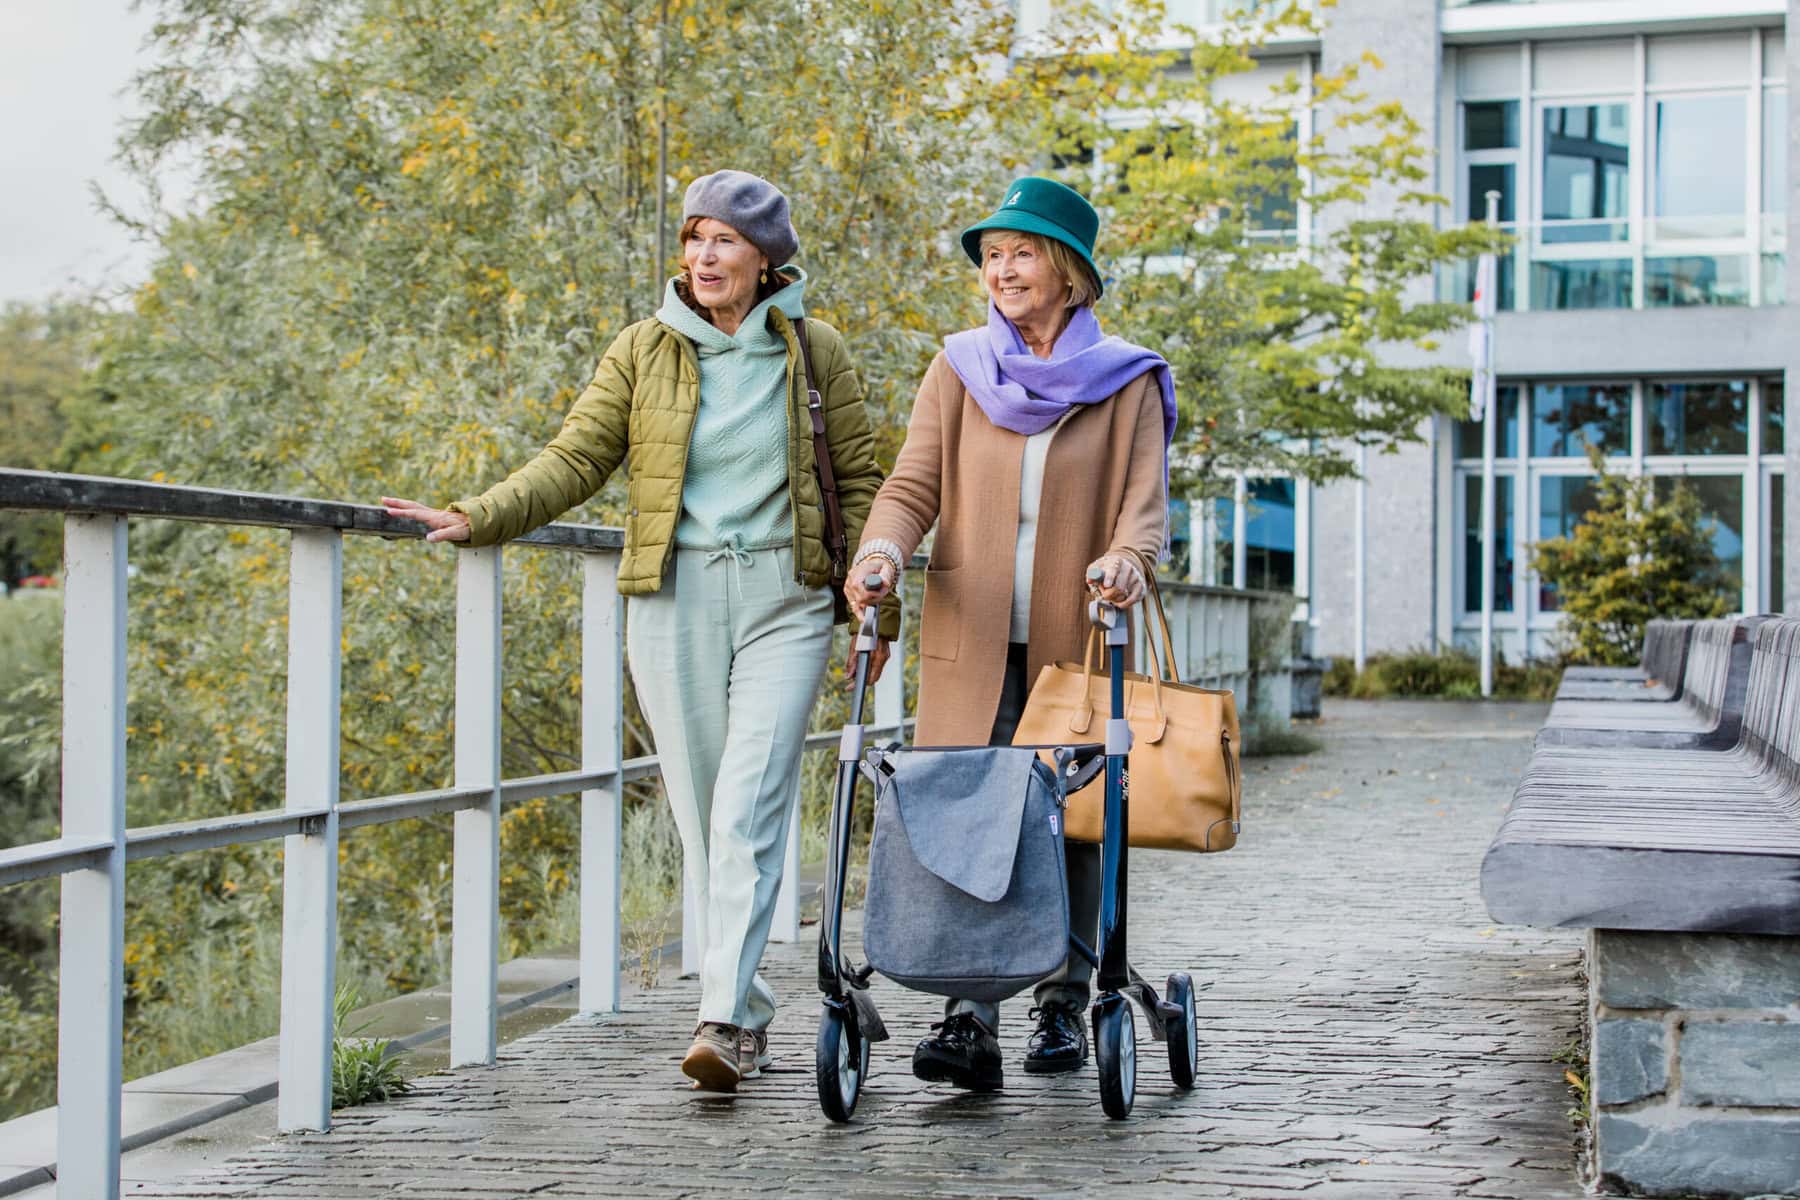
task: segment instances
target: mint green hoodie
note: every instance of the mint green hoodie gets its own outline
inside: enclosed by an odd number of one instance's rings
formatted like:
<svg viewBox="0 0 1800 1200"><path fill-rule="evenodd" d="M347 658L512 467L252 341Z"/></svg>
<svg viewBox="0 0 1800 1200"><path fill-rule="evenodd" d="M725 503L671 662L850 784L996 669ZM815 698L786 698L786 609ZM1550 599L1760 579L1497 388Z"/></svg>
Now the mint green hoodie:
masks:
<svg viewBox="0 0 1800 1200"><path fill-rule="evenodd" d="M675 531L675 544L682 548L761 550L792 543L787 451L788 417L786 398L787 345L782 335L769 328L770 309L779 308L792 322L802 320L805 274L792 265L782 271L794 281L752 309L734 335L728 335L690 309L669 284L655 318L693 343L699 363L699 404L689 442L680 518Z"/></svg>

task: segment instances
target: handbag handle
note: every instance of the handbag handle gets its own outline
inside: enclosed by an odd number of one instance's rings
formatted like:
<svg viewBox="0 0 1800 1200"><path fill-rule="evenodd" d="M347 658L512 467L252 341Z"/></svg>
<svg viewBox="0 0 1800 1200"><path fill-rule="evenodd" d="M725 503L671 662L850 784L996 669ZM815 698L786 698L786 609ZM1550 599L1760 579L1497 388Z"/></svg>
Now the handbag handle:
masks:
<svg viewBox="0 0 1800 1200"><path fill-rule="evenodd" d="M1083 659L1083 703L1070 718L1069 729L1076 734L1085 734L1091 726L1095 707L1093 696L1093 667L1100 630L1095 626L1090 632ZM1153 667L1147 674L1152 686L1156 726L1143 737L1146 744L1155 744L1161 741L1167 730L1167 718L1163 695L1163 673L1161 664L1157 660L1156 646L1153 639L1145 637Z"/></svg>
<svg viewBox="0 0 1800 1200"><path fill-rule="evenodd" d="M1154 563L1148 555L1133 549L1130 553L1136 559L1146 582L1146 597L1144 603L1153 608L1159 625L1163 652L1161 665L1167 669L1169 682L1182 683L1173 646L1169 622L1162 597ZM1157 631L1146 624L1146 642L1148 645Z"/></svg>

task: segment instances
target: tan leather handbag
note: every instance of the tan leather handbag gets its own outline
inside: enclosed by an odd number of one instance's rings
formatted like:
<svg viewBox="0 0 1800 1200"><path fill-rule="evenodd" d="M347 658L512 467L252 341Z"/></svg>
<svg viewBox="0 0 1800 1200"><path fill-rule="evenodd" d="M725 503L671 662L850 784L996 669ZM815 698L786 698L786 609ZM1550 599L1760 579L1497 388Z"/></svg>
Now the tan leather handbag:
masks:
<svg viewBox="0 0 1800 1200"><path fill-rule="evenodd" d="M1242 815L1238 720L1233 693L1180 683L1166 617L1152 564L1140 561L1148 592L1139 610L1156 614L1160 629L1146 631L1153 673L1126 673L1126 715L1134 737L1129 759L1129 846L1211 853L1234 847ZM1015 744L1062 744L1101 741L1109 708L1107 675L1094 675L1093 662L1100 634L1091 631L1083 664L1060 662L1044 667L1034 685L1014 737ZM1102 788L1088 788L1072 796L1064 818L1067 838L1098 843L1102 835ZM1160 631L1160 662L1156 636Z"/></svg>

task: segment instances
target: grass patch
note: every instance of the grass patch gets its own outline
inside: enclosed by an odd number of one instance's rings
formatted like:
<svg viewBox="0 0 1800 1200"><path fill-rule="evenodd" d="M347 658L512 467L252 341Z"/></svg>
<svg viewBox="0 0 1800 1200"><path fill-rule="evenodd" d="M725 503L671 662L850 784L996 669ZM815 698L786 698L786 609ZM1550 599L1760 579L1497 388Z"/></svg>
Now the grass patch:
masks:
<svg viewBox="0 0 1800 1200"><path fill-rule="evenodd" d="M375 1101L386 1101L411 1090L411 1084L401 1075L400 1062L402 1052L395 1049L390 1038L366 1038L367 1022L347 1031L345 1027L352 1013L361 1006L361 996L353 985L339 984L334 997L334 1034L332 1052L333 1109L343 1109Z"/></svg>

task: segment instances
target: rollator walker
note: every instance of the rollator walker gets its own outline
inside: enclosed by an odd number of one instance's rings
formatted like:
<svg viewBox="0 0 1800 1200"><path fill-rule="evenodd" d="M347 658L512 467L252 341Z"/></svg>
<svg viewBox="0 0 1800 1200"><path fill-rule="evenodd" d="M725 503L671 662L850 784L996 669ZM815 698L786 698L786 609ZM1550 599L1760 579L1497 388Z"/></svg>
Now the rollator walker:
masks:
<svg viewBox="0 0 1800 1200"><path fill-rule="evenodd" d="M1125 1119L1133 1108L1137 1080L1137 1051L1133 1005L1143 1012L1153 1038L1166 1043L1172 1082L1183 1091L1195 1085L1198 1051L1194 988L1188 972L1169 974L1163 996L1129 964L1127 934L1129 792L1128 757L1133 738L1125 716L1124 653L1131 636L1126 613L1098 598L1089 601L1089 619L1102 632L1109 659L1110 711L1104 742L1027 747L1054 761L1058 802L1104 774L1101 904L1097 952L1063 926L1070 946L1097 968L1097 997L1091 1007L1092 1036L1103 1110L1110 1119ZM818 983L824 997L816 1043L816 1082L821 1109L832 1122L850 1121L868 1073L871 1043L888 1037L868 988L875 967L851 963L842 950L843 907L859 778L867 778L881 795L883 760L904 754L956 755L978 749L869 748L863 716L871 657L876 645L876 606L867 607L858 632L851 721L842 731L830 823L826 882L818 952ZM873 575L864 584L875 591L883 581ZM1089 583L1099 580L1099 570L1089 571Z"/></svg>

